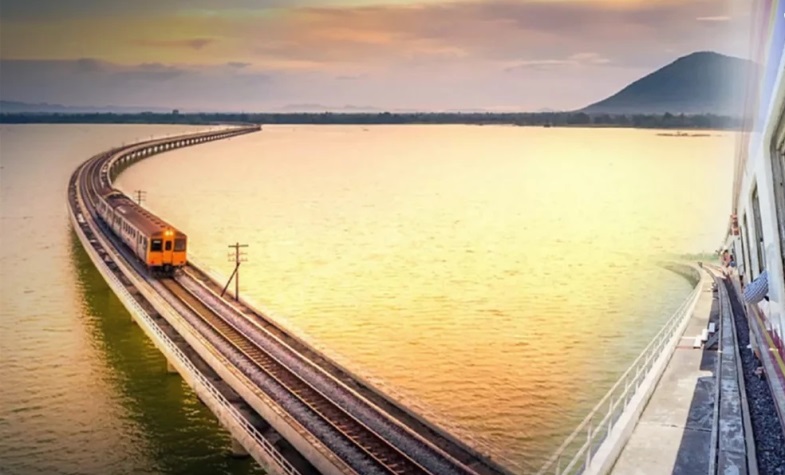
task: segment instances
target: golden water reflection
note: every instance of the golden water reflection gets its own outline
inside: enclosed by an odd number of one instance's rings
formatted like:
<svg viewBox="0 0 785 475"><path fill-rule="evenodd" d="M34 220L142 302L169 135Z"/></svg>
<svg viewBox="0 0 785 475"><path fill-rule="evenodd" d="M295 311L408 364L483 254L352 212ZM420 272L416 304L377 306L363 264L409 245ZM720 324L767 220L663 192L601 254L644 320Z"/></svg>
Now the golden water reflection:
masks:
<svg viewBox="0 0 785 475"><path fill-rule="evenodd" d="M241 291L270 308L332 355L492 454L526 470L539 465L629 363L690 290L687 281L652 264L662 253L711 251L720 236L725 192L730 186L733 136L718 133L698 138L661 137L655 131L612 129L554 129L462 126L268 127L261 133L179 150L136 164L118 180L124 190L146 189L149 206L189 233L191 255L225 276L231 272L226 245L238 241L249 244L249 261L241 267Z"/></svg>

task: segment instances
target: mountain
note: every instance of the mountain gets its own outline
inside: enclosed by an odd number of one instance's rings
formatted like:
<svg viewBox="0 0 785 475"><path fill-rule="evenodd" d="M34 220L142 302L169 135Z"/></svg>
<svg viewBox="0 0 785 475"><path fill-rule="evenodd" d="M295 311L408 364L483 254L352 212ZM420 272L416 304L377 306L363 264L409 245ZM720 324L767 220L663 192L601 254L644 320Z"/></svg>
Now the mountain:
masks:
<svg viewBox="0 0 785 475"><path fill-rule="evenodd" d="M662 114L668 112L675 114L712 114L739 116L741 112L747 74L754 68L754 63L743 59L727 56L712 52L698 52L680 58L664 67L632 83L611 97L584 108L581 112L592 113L623 114Z"/></svg>
<svg viewBox="0 0 785 475"><path fill-rule="evenodd" d="M0 114L5 113L62 113L66 114L71 113L129 113L152 112L162 113L171 112L172 110L159 107L140 107L106 106L97 107L89 106L84 107L76 106L67 106L59 104L39 103L28 103L24 102L0 100Z"/></svg>

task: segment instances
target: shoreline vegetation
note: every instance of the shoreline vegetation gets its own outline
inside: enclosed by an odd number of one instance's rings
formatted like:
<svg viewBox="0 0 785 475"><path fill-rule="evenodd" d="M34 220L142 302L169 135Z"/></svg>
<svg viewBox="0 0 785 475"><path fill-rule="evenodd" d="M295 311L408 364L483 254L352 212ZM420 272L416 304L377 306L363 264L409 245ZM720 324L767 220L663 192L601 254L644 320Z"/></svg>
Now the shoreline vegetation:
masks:
<svg viewBox="0 0 785 475"><path fill-rule="evenodd" d="M0 123L5 124L150 124L201 125L241 123L250 123L266 125L372 125L411 124L416 125L441 124L537 126L542 127L609 127L696 130L739 130L742 123L741 118L711 114L605 114L578 112L512 113L338 113L177 113L155 113L151 112L133 113L5 113L0 110Z"/></svg>

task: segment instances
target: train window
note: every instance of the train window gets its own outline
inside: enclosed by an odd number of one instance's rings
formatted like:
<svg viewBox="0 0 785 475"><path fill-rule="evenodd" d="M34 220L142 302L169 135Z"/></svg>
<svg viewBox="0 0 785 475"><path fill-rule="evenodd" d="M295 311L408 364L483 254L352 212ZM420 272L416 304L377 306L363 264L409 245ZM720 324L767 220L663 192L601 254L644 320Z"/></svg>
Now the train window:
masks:
<svg viewBox="0 0 785 475"><path fill-rule="evenodd" d="M153 252L161 252L162 250L162 240L160 239L153 239L151 242L151 246L150 251Z"/></svg>
<svg viewBox="0 0 785 475"><path fill-rule="evenodd" d="M764 259L765 257L763 236L759 196L759 191L757 185L753 189L751 200L752 199L753 216L755 247L757 251L758 265L758 274L765 270L765 263Z"/></svg>
<svg viewBox="0 0 785 475"><path fill-rule="evenodd" d="M182 238L180 238L175 240L174 250L176 251L180 251L181 252L186 250L186 239Z"/></svg>
<svg viewBox="0 0 785 475"><path fill-rule="evenodd" d="M749 245L749 235L747 219L746 213L743 217L742 233L743 243L743 250L742 261L744 273L747 279L751 282L751 258L750 253L751 249Z"/></svg>
<svg viewBox="0 0 785 475"><path fill-rule="evenodd" d="M172 249L172 242L171 240L167 240L165 243L165 250L167 251L171 251Z"/></svg>
<svg viewBox="0 0 785 475"><path fill-rule="evenodd" d="M775 141L775 147L773 147L772 160L772 169L775 203L775 210L780 241L780 249L782 256L783 267L785 267L785 136L785 118L780 125L780 131L776 135L780 137L782 141L777 148Z"/></svg>

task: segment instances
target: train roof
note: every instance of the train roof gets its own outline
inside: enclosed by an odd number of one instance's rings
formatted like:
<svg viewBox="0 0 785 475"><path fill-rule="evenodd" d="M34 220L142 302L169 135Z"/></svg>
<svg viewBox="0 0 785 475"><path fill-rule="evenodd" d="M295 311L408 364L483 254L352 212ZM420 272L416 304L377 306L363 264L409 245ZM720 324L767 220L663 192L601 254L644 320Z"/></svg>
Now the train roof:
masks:
<svg viewBox="0 0 785 475"><path fill-rule="evenodd" d="M172 229L176 235L185 235L168 223L154 215L135 203L126 196L119 192L115 192L105 196L106 201L121 215L141 231L148 235L163 231L166 229Z"/></svg>

